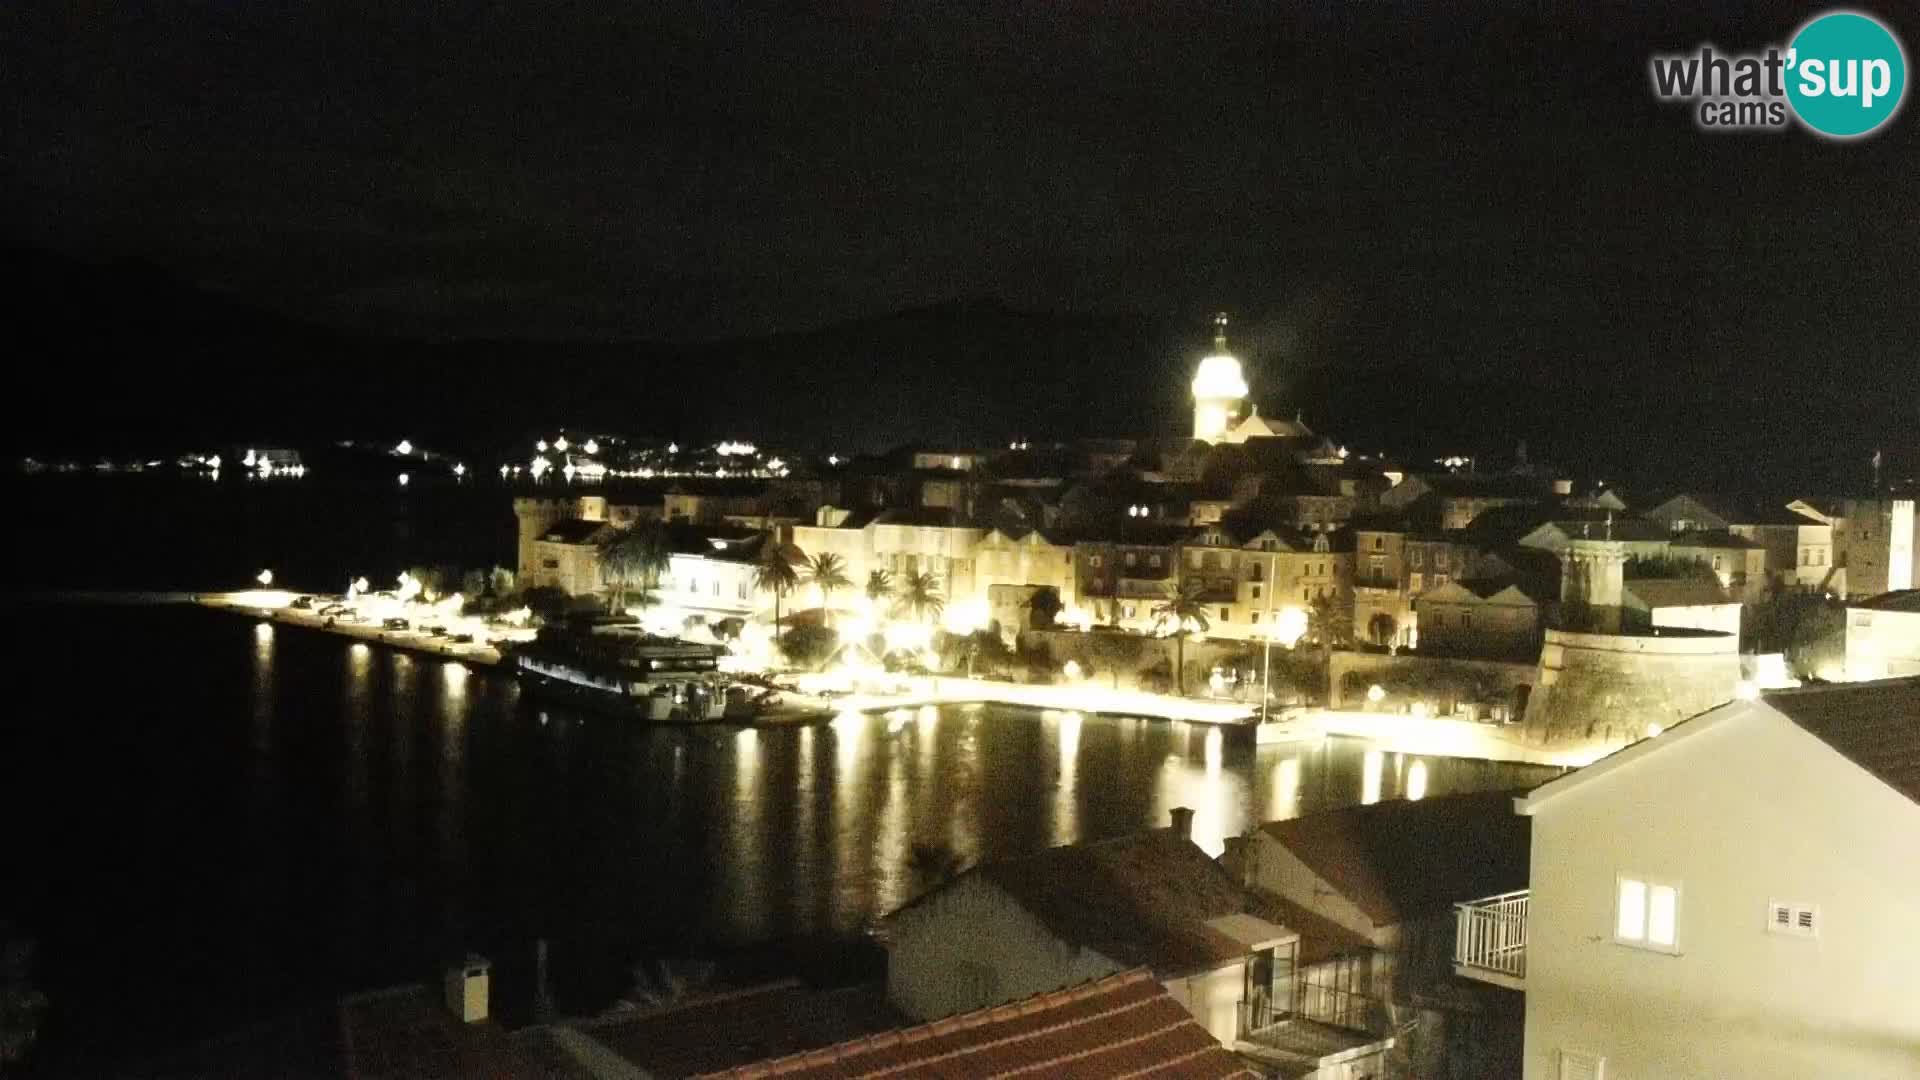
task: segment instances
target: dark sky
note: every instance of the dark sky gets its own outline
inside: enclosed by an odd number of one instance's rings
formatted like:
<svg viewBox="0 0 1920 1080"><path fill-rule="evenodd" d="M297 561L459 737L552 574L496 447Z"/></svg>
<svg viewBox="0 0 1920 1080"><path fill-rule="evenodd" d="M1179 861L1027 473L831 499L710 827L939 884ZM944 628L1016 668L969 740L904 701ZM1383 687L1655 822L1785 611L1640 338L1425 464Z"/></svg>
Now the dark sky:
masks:
<svg viewBox="0 0 1920 1080"><path fill-rule="evenodd" d="M1499 3L1198 5L1191 4L845 5L803 13L655 3L98 2L0 7L0 203L15 238L87 258L135 256L306 319L384 333L445 337L704 339L813 327L951 298L996 297L1022 309L1203 319L1217 307L1236 311L1254 350L1285 363L1417 364L1544 385L1681 379L1733 410L1803 392L1857 402L1891 387L1888 427L1918 422L1914 108L1869 141L1838 145L1801 132L1712 136L1649 94L1647 54L1711 41L1733 50L1784 41L1813 8L1780 4ZM1884 10L1913 46L1920 26Z"/></svg>

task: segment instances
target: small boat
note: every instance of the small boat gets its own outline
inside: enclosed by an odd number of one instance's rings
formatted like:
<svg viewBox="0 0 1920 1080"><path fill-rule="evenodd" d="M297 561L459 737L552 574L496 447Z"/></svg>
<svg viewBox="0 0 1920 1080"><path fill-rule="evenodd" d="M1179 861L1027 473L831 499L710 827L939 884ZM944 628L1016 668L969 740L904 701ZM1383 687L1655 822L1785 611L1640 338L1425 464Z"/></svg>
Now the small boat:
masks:
<svg viewBox="0 0 1920 1080"><path fill-rule="evenodd" d="M1324 738L1327 733L1325 727L1308 709L1295 709L1287 710L1255 726L1255 745L1272 745L1316 741Z"/></svg>
<svg viewBox="0 0 1920 1080"><path fill-rule="evenodd" d="M717 670L723 648L645 633L632 624L605 621L542 629L534 641L510 649L511 664L524 683L535 694L566 703L658 723L694 723L752 719L757 704L747 687L734 686Z"/></svg>

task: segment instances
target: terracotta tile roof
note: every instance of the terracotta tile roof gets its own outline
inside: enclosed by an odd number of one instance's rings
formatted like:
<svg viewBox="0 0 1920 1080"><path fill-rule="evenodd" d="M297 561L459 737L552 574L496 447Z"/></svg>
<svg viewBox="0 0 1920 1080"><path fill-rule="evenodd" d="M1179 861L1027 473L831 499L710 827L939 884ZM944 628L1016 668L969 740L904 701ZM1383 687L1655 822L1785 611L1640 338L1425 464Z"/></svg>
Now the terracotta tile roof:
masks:
<svg viewBox="0 0 1920 1080"><path fill-rule="evenodd" d="M1902 613L1920 613L1920 588L1890 592L1848 604L1851 608Z"/></svg>
<svg viewBox="0 0 1920 1080"><path fill-rule="evenodd" d="M612 529L606 522L577 519L564 519L553 524L538 537L541 541L580 545L594 544L602 531Z"/></svg>
<svg viewBox="0 0 1920 1080"><path fill-rule="evenodd" d="M1699 530L1670 535L1675 548L1698 548L1718 550L1754 550L1764 548L1759 542L1722 530Z"/></svg>
<svg viewBox="0 0 1920 1080"><path fill-rule="evenodd" d="M1101 841L1056 847L1024 858L988 864L974 870L1010 896L1061 939L1094 950L1120 964L1148 966L1165 978L1216 968L1246 955L1245 946L1206 924L1221 916L1249 912L1249 898L1244 889L1187 837L1166 828Z"/></svg>
<svg viewBox="0 0 1920 1080"><path fill-rule="evenodd" d="M1869 682L1831 685L1781 691L1764 695L1766 704L1914 802L1920 803L1920 677Z"/></svg>
<svg viewBox="0 0 1920 1080"><path fill-rule="evenodd" d="M1259 902L1271 918L1283 923L1300 934L1297 956L1298 965L1309 966L1341 955L1353 955L1375 947L1371 940L1302 905L1265 890L1257 890Z"/></svg>
<svg viewBox="0 0 1920 1080"><path fill-rule="evenodd" d="M975 1078L1015 1076L1109 1078L1130 1077L1253 1078L1258 1075L1222 1046L1144 970L1136 969L1077 987L1039 995L1021 1001L710 1075L739 1078L780 1077L824 1077Z"/></svg>
<svg viewBox="0 0 1920 1080"><path fill-rule="evenodd" d="M1268 823L1261 828L1382 927L1449 909L1455 901L1528 887L1530 821L1515 814L1513 800L1520 790L1377 803Z"/></svg>
<svg viewBox="0 0 1920 1080"><path fill-rule="evenodd" d="M407 986L346 997L338 1004L345 1060L342 1074L350 1080L434 1080L460 1078L547 1077L553 1073L493 1023L464 1024L454 1017L432 990L424 986Z"/></svg>
<svg viewBox="0 0 1920 1080"><path fill-rule="evenodd" d="M1661 608L1723 605L1736 603L1716 580L1701 578L1686 579L1632 579L1625 582L1624 588L1640 600L1648 609Z"/></svg>
<svg viewBox="0 0 1920 1080"><path fill-rule="evenodd" d="M708 995L666 1008L618 1013L571 1025L659 1080L720 1071L749 1063L787 1056L895 1028L908 1020L887 1005L881 988L858 987L838 990L811 990L793 979L729 993Z"/></svg>

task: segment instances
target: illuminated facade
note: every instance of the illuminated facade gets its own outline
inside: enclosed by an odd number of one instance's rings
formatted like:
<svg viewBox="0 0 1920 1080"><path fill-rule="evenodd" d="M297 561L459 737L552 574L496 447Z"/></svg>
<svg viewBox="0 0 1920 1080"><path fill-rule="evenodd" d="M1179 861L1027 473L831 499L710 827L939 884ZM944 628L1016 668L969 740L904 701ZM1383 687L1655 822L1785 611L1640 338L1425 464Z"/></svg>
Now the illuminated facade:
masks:
<svg viewBox="0 0 1920 1080"><path fill-rule="evenodd" d="M1209 442L1227 441L1231 427L1237 419L1248 390L1239 361L1227 351L1227 316L1223 313L1215 317L1214 353L1202 360L1192 384L1195 405L1193 438Z"/></svg>

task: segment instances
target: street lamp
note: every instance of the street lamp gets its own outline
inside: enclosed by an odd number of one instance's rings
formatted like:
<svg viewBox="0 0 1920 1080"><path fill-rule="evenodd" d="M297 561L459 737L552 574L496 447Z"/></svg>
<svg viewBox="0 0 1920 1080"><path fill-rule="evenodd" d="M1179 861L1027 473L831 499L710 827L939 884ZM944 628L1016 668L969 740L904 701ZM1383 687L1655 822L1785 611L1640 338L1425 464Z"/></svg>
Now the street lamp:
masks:
<svg viewBox="0 0 1920 1080"><path fill-rule="evenodd" d="M1280 637L1287 648L1292 649L1308 629L1308 617L1306 612L1299 608L1287 607L1271 618L1269 632L1264 633L1261 724L1268 720L1270 694L1271 648L1275 637Z"/></svg>

